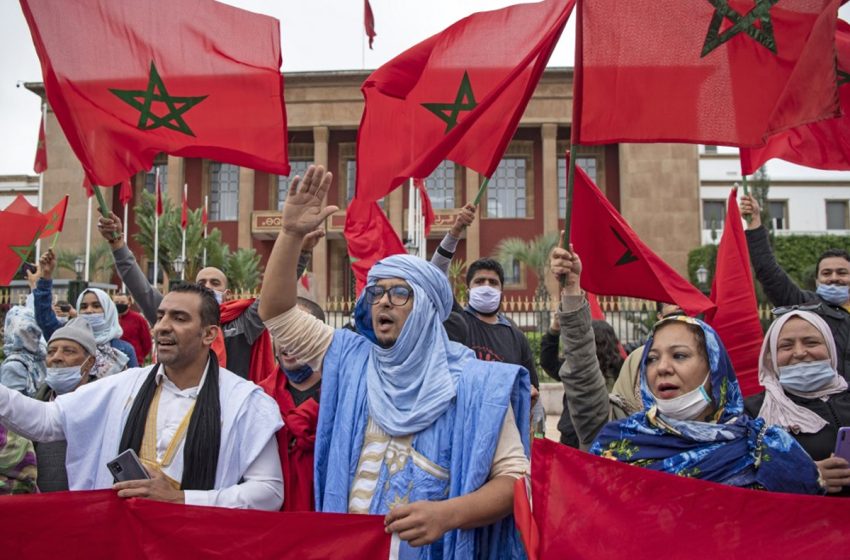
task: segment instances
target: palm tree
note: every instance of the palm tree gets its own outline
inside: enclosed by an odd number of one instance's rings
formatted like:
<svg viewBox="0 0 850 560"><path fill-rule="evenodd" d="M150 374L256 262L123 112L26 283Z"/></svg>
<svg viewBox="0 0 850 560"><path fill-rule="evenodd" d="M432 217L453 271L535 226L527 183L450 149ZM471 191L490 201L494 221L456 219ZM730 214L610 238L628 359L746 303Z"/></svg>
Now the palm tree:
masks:
<svg viewBox="0 0 850 560"><path fill-rule="evenodd" d="M545 284L545 276L548 269L549 254L558 242L559 236L557 232L551 232L540 235L529 241L515 237L503 239L496 249L497 258L505 267L509 267L513 261L517 261L525 265L535 273L538 282L535 297L539 299L548 299L548 294Z"/></svg>
<svg viewBox="0 0 850 560"><path fill-rule="evenodd" d="M89 276L91 281L102 282L108 282L112 274L114 263L109 245L105 241L92 246L89 262ZM69 271L72 275L76 275L75 266L75 260L79 258L84 258L84 254L79 254L75 251L70 250L60 249L56 255L57 268Z"/></svg>
<svg viewBox="0 0 850 560"><path fill-rule="evenodd" d="M249 249L241 248L230 254L223 270L228 279L231 290L235 292L253 292L259 284L260 278L260 255L252 248Z"/></svg>

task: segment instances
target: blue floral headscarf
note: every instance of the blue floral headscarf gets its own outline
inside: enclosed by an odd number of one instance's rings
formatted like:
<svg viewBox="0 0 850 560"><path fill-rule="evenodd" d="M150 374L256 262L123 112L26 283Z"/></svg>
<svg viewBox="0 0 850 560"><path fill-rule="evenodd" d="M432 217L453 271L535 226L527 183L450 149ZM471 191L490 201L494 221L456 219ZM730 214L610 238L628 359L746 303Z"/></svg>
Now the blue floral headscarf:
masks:
<svg viewBox="0 0 850 560"><path fill-rule="evenodd" d="M676 420L660 414L646 378L646 360L653 343L654 335L646 343L640 364L640 383L644 410L624 419L607 423L594 442L589 452L608 458L659 471L742 487L762 488L773 491L814 494L824 492L818 483L818 471L812 460L793 438L779 426L767 426L761 418L752 419L745 414L743 399L729 356L717 333L701 320L678 315L657 323L656 329L673 321L680 321L699 327L704 334L709 365L712 403L715 411L708 421Z"/></svg>

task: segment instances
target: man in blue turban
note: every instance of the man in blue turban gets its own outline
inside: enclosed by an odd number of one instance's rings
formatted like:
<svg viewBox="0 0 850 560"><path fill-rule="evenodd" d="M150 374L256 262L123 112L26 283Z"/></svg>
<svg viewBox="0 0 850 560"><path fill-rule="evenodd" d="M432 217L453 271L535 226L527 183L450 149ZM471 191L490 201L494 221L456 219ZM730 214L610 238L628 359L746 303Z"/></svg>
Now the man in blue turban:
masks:
<svg viewBox="0 0 850 560"><path fill-rule="evenodd" d="M442 323L451 312L452 292L444 274L425 260L403 254L385 258L373 267L355 309L356 332L332 329L296 307L295 269L303 236L321 226L338 207L321 205L333 177L321 167L310 167L302 180L295 178L283 210L282 227L267 265L260 300L260 314L279 346L322 374L322 392L315 446L315 487L316 511L385 514L387 530L401 538L400 558L520 558L525 557L511 517L514 481L528 471L529 373L520 366L476 360L471 350L449 341Z"/></svg>

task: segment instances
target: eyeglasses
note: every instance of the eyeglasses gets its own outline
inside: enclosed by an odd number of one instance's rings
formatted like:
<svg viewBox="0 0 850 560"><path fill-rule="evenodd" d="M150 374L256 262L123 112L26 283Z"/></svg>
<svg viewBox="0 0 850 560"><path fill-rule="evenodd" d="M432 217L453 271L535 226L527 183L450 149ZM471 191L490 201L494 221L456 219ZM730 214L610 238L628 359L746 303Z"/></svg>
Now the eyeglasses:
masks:
<svg viewBox="0 0 850 560"><path fill-rule="evenodd" d="M773 308L771 312L774 316L778 317L793 311L811 311L813 312L818 310L822 307L821 303L810 303L812 304L807 304L783 306Z"/></svg>
<svg viewBox="0 0 850 560"><path fill-rule="evenodd" d="M368 305L377 305L383 298L385 294L388 294L390 304L394 306L403 306L408 302L413 292L411 288L400 285L393 286L389 288L385 288L382 286L375 285L365 288L365 300Z"/></svg>

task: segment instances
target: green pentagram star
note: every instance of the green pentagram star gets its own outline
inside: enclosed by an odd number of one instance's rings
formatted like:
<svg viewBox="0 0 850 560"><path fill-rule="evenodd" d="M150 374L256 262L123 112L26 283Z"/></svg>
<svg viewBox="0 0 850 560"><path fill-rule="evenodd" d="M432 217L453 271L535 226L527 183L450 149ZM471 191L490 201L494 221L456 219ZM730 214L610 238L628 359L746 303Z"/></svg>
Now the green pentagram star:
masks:
<svg viewBox="0 0 850 560"><path fill-rule="evenodd" d="M140 115L137 127L141 130L150 130L163 127L191 136L195 135L183 118L183 114L207 98L209 96L186 97L170 96L157 70L153 61L151 63L149 79L146 90L129 90L109 89L112 93L134 108L140 111ZM155 102L165 103L169 110L167 114L160 116L153 113L151 105Z"/></svg>
<svg viewBox="0 0 850 560"><path fill-rule="evenodd" d="M742 15L728 5L728 0L707 0L715 9L702 50L701 57L704 57L739 33L745 33L766 48L776 54L777 50L770 10L780 0L754 0L755 6L746 15ZM733 25L721 34L720 27L725 19L729 20ZM760 29L754 25L757 21L761 23Z"/></svg>
<svg viewBox="0 0 850 560"><path fill-rule="evenodd" d="M839 87L844 85L850 83L850 73L837 69L837 84Z"/></svg>
<svg viewBox="0 0 850 560"><path fill-rule="evenodd" d="M461 111L470 111L477 106L468 74L465 71L454 102L452 103L424 103L421 105L434 114L446 123L446 128L445 133L451 131L457 124L459 115Z"/></svg>

